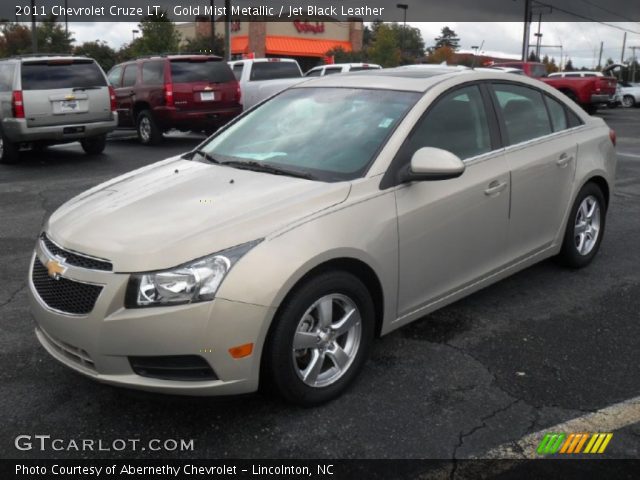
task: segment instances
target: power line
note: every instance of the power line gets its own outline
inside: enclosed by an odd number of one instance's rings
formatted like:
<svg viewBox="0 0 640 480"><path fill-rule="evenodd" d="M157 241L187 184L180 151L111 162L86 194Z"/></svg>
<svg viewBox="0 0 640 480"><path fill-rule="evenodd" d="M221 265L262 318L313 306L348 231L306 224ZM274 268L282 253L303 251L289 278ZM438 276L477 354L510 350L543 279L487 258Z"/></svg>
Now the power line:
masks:
<svg viewBox="0 0 640 480"><path fill-rule="evenodd" d="M637 22L636 22L632 19L628 17L613 11L594 3L589 0L579 0L582 1L582 2L592 6L600 9L606 12L617 16L633 23L639 23Z"/></svg>
<svg viewBox="0 0 640 480"><path fill-rule="evenodd" d="M538 0L535 0L535 3L548 7L575 17L580 18L587 21L592 22L598 23L618 30L636 34L640 35L640 31L636 31L606 22L600 21L590 17L564 9L555 5L548 3L542 2Z"/></svg>

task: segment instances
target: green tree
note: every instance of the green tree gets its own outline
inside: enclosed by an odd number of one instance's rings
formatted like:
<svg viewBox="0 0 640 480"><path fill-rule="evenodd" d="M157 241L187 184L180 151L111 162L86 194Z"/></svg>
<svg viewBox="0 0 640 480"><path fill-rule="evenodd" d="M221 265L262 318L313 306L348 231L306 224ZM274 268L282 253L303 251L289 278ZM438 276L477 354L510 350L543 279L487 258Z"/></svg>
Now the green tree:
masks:
<svg viewBox="0 0 640 480"><path fill-rule="evenodd" d="M32 49L31 40L31 30L27 27L18 23L8 22L4 22L0 27L0 55L4 57L21 54L30 53Z"/></svg>
<svg viewBox="0 0 640 480"><path fill-rule="evenodd" d="M383 24L378 27L375 33L375 38L368 52L369 59L373 63L379 64L384 67L393 67L399 65L401 60L401 54L396 37L392 29L386 25Z"/></svg>
<svg viewBox="0 0 640 480"><path fill-rule="evenodd" d="M438 48L431 51L427 57L427 63L438 64L445 62L448 64L453 62L455 55L454 51L451 47L443 46Z"/></svg>
<svg viewBox="0 0 640 480"><path fill-rule="evenodd" d="M335 63L354 63L367 62L367 59L365 55L365 51L355 52L352 51L350 52L345 51L342 47L336 47L326 52L325 56L329 57L333 57Z"/></svg>
<svg viewBox="0 0 640 480"><path fill-rule="evenodd" d="M540 60L538 56L536 54L532 49L528 57L528 61L531 62L539 62Z"/></svg>
<svg viewBox="0 0 640 480"><path fill-rule="evenodd" d="M224 54L224 40L222 36L216 35L212 43L211 36L203 35L198 35L194 38L191 38L187 40L181 50L186 52L197 53L205 53L223 56Z"/></svg>
<svg viewBox="0 0 640 480"><path fill-rule="evenodd" d="M160 53L175 52L179 51L180 35L176 30L174 24L169 18L167 10L160 10L157 15L149 15L143 18L138 26L141 32L141 36L128 45L129 53L133 56L140 56Z"/></svg>
<svg viewBox="0 0 640 480"><path fill-rule="evenodd" d="M567 60L564 66L564 71L566 72L570 71L574 71L575 69L571 59L567 59Z"/></svg>
<svg viewBox="0 0 640 480"><path fill-rule="evenodd" d="M435 39L435 44L433 48L437 49L444 46L449 47L455 51L459 49L459 44L460 40L456 33L451 29L447 25L441 29L441 35Z"/></svg>
<svg viewBox="0 0 640 480"><path fill-rule="evenodd" d="M401 52L402 56L401 63L405 64L410 63L414 63L419 59L423 59L425 52L425 44L420 29L396 23L389 24L389 26L395 37L399 48L401 45Z"/></svg>
<svg viewBox="0 0 640 480"><path fill-rule="evenodd" d="M37 29L38 53L71 53L74 40L61 24L57 22L55 15L50 15L46 20L37 25Z"/></svg>
<svg viewBox="0 0 640 480"><path fill-rule="evenodd" d="M74 52L75 54L88 56L96 60L105 71L109 71L113 67L116 62L116 51L110 47L103 40L96 40L87 42L75 47Z"/></svg>

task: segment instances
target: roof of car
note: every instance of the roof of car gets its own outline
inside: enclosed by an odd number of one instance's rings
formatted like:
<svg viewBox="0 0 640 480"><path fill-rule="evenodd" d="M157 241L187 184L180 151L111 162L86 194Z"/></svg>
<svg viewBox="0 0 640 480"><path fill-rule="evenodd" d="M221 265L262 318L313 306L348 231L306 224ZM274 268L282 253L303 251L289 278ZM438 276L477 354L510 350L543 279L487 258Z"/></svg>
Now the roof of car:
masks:
<svg viewBox="0 0 640 480"><path fill-rule="evenodd" d="M21 55L17 55L10 57L4 60L26 61L31 62L52 61L75 60L94 60L91 58L83 55L61 54L25 54Z"/></svg>

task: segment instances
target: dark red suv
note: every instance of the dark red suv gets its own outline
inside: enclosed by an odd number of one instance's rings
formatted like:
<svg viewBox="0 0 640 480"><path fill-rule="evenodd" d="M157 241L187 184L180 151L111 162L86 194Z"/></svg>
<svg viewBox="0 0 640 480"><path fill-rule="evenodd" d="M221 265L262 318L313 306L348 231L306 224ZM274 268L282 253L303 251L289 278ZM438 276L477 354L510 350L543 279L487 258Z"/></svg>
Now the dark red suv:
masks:
<svg viewBox="0 0 640 480"><path fill-rule="evenodd" d="M116 92L117 108L120 127L136 127L141 144L156 144L162 140L162 133L174 128L185 131L205 131L208 135L243 111L240 102L240 87L230 68L222 58L210 55L165 55L141 58L117 65L109 71L108 78Z"/></svg>

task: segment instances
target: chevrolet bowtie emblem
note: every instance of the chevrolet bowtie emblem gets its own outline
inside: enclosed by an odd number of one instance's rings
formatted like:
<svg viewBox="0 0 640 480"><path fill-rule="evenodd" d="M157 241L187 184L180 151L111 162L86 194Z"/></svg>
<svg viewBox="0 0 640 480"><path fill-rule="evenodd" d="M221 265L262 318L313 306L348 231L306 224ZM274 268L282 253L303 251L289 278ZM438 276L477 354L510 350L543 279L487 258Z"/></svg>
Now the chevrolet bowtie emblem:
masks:
<svg viewBox="0 0 640 480"><path fill-rule="evenodd" d="M75 95L69 94L70 95L66 95L65 98L67 100L74 100L76 99Z"/></svg>
<svg viewBox="0 0 640 480"><path fill-rule="evenodd" d="M49 260L46 265L47 270L50 277L56 280L58 280L62 274L66 271L66 267L65 267L56 260Z"/></svg>

